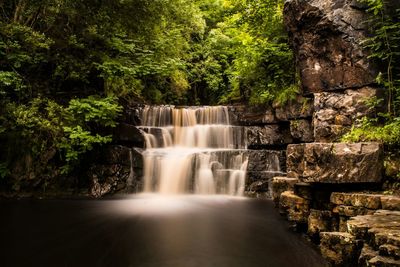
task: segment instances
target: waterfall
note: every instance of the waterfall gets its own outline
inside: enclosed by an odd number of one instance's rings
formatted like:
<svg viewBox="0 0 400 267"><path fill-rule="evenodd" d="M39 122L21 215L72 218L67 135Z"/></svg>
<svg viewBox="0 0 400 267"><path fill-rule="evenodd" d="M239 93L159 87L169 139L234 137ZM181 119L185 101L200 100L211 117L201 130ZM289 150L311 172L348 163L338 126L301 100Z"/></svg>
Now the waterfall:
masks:
<svg viewBox="0 0 400 267"><path fill-rule="evenodd" d="M139 127L145 134L146 148L143 153L144 165L144 192L156 192L166 194L179 194L193 192L197 194L218 194L243 195L245 184L245 179L248 159L245 153L246 146L243 127L234 126L230 125L228 108L223 106L212 106L179 108L171 106L148 106L143 109L142 118L143 125Z"/></svg>

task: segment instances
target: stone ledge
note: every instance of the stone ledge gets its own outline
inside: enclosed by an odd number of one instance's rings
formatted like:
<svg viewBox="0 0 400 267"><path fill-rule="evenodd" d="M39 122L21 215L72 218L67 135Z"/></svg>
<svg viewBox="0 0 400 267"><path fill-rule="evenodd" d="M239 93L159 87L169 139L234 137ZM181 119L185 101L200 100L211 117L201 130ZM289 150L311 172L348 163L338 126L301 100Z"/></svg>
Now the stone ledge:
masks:
<svg viewBox="0 0 400 267"><path fill-rule="evenodd" d="M379 194L363 193L352 193L334 192L331 194L330 203L340 206L348 206L364 208L372 210L382 209L383 210L389 210L400 211L400 196L392 196Z"/></svg>
<svg viewBox="0 0 400 267"><path fill-rule="evenodd" d="M376 210L381 208L381 199L382 195L375 194L361 193L349 193L333 192L331 195L330 199L331 203L338 205L350 206L367 208L368 209L372 209Z"/></svg>

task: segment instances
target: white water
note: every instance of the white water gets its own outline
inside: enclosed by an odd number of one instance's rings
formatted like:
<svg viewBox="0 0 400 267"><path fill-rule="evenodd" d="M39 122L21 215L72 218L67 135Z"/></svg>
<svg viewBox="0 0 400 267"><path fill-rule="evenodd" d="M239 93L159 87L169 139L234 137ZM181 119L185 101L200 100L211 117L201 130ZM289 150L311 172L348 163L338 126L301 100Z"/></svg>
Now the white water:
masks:
<svg viewBox="0 0 400 267"><path fill-rule="evenodd" d="M143 154L144 162L144 192L156 192L166 194L180 194L193 192L197 194L226 194L239 196L243 194L245 186L245 179L248 159L244 152L246 147L243 136L243 128L230 125L228 109L222 106L212 107L200 107L178 108L170 106L160 106L144 108L142 116L143 126L139 127L145 132L146 148Z"/></svg>

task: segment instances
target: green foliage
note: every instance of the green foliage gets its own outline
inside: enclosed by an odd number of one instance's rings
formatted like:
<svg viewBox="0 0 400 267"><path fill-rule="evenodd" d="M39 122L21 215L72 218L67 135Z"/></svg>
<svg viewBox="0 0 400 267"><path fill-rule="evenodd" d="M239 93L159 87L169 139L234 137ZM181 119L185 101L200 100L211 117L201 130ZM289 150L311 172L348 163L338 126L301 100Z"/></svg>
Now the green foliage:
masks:
<svg viewBox="0 0 400 267"><path fill-rule="evenodd" d="M360 126L353 127L351 131L342 138L343 141L348 142L352 142L375 141L382 142L389 145L396 145L400 144L400 119L398 118L394 119L393 121L387 122L383 125L378 125L376 119L363 118Z"/></svg>
<svg viewBox="0 0 400 267"><path fill-rule="evenodd" d="M65 152L65 157L66 165L62 166L61 173L68 173L78 162L81 156L88 151L92 150L95 145L99 145L108 143L112 141L112 137L110 135L106 136L102 136L98 134L94 135L89 131L82 129L80 125L73 127L63 127L65 137L61 139L60 143L58 144L58 148Z"/></svg>
<svg viewBox="0 0 400 267"><path fill-rule="evenodd" d="M382 65L382 70L376 78L377 83L386 89L387 95L387 113L375 113L375 118L363 118L360 122L360 126L353 127L352 131L343 137L344 141L358 142L361 141L379 141L389 145L400 145L400 46L398 45L400 40L400 10L393 10L386 1L380 0L363 0L364 3L368 4L371 16L369 21L367 21L370 27L372 36L365 41L364 45L370 52L370 58L379 61ZM383 99L379 99L375 97L367 100L366 104L373 110L383 103Z"/></svg>
<svg viewBox="0 0 400 267"><path fill-rule="evenodd" d="M117 100L115 97L111 97L101 98L97 96L89 96L88 98L78 99L72 99L69 103L67 110L72 116L72 120L77 124L90 123L96 123L103 126L109 126L114 127L117 125L115 120L122 111L122 107L117 104Z"/></svg>
<svg viewBox="0 0 400 267"><path fill-rule="evenodd" d="M371 27L373 34L369 39L367 39L364 45L371 53L369 57L378 60L384 64L383 70L377 77L376 81L387 89L388 101L387 105L389 114L395 116L399 115L400 109L400 48L399 44L400 40L400 10L392 10L384 0L362 0L370 6L368 10L372 15L370 21L368 22Z"/></svg>
<svg viewBox="0 0 400 267"><path fill-rule="evenodd" d="M9 171L8 167L6 163L0 163L0 178L4 178L3 179L10 174L10 169Z"/></svg>
<svg viewBox="0 0 400 267"><path fill-rule="evenodd" d="M13 158L21 156L20 153L27 153L37 160L38 165L45 164L54 158L55 153L60 156L62 164L62 172L67 172L73 170L80 158L88 151L92 150L94 146L103 144L111 141L111 136L97 133L99 127L116 127L115 121L122 109L117 103L115 98L109 97L103 99L95 96L90 96L87 98L71 100L67 108L49 99L43 98L35 98L27 104L22 105L18 105L14 103L7 103L5 112L6 116L0 117L0 124L8 144L8 152L9 156L8 161ZM1 162L2 169L6 170L7 162ZM18 144L19 149L15 151L13 146ZM48 151L53 151L52 156L48 156Z"/></svg>
<svg viewBox="0 0 400 267"><path fill-rule="evenodd" d="M190 78L193 95L201 99L197 102L218 103L242 102L256 105L270 103L277 98L281 91L290 90L296 82L293 57L292 52L288 46L288 37L283 25L282 12L284 2L280 0L256 1L236 0L226 1L204 0L199 2L208 26L204 37L200 42L204 45L194 47L190 64Z"/></svg>

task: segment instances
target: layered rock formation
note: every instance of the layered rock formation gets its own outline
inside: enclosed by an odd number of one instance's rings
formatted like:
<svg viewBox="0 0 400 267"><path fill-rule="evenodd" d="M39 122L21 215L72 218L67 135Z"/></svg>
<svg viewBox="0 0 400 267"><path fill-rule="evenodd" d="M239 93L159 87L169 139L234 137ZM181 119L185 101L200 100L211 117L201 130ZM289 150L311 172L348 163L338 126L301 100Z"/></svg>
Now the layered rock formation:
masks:
<svg viewBox="0 0 400 267"><path fill-rule="evenodd" d="M312 139L307 135L307 131L301 133L295 129L308 129L306 122L300 127L290 126L291 134L303 144L289 144L287 148L287 177L275 177L272 181L272 196L280 211L291 223L294 229L306 232L310 238L319 245L322 254L332 266L400 266L400 251L398 242L400 198L382 195L383 163L383 146L377 143L362 143L354 144L334 143L363 117L372 115L378 111L367 106L368 100L382 97L384 91L375 84L377 69L362 46L367 34L365 5L355 0L328 1L314 0L286 0L284 12L285 22L289 32L302 82L303 96L312 99L312 118L311 123L313 130Z"/></svg>
<svg viewBox="0 0 400 267"><path fill-rule="evenodd" d="M326 1L314 0L302 1L288 0L285 5L284 13L285 21L295 53L297 65L300 73L303 91L304 95L314 95L314 106L315 112L313 116L314 134L315 140L325 142L335 141L363 116L368 115L371 111L364 101L372 97L381 95L380 90L375 85L375 78L378 72L373 62L369 61L367 52L363 49L362 42L366 40L368 27L365 22L367 18L364 5L354 0L346 0L338 1L330 0Z"/></svg>

